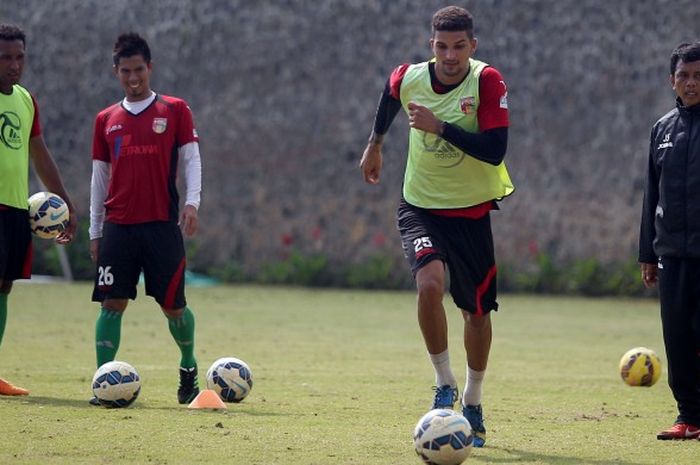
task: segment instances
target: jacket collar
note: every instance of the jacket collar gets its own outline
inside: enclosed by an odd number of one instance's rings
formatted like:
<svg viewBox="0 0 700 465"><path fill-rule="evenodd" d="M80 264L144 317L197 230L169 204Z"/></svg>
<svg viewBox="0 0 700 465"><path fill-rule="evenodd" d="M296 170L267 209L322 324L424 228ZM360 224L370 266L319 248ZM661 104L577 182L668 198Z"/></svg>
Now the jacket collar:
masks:
<svg viewBox="0 0 700 465"><path fill-rule="evenodd" d="M692 115L696 115L700 114L700 104L697 104L689 107L685 107L680 99L677 96L676 101L676 106L679 111L681 114Z"/></svg>

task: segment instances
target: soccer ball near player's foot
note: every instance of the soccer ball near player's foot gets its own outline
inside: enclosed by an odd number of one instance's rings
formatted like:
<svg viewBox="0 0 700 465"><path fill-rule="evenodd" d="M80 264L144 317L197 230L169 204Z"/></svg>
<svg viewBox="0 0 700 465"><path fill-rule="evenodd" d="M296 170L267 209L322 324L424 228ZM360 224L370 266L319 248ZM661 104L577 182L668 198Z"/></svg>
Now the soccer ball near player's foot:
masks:
<svg viewBox="0 0 700 465"><path fill-rule="evenodd" d="M434 409L425 414L418 422L415 428L413 437L415 450L424 463L438 465L459 465L471 454L473 439L470 423L460 413L446 409Z"/></svg>
<svg viewBox="0 0 700 465"><path fill-rule="evenodd" d="M141 383L140 377L133 366L125 362L119 361L112 361L104 364L98 368L93 378L92 385L93 392L101 405L115 408L126 407L133 403L140 393Z"/></svg>
<svg viewBox="0 0 700 465"><path fill-rule="evenodd" d="M225 357L217 360L213 363L206 374L207 388L216 391L224 402L241 402L250 392L253 385L253 375L248 365L243 361L237 358L229 357Z"/></svg>
<svg viewBox="0 0 700 465"><path fill-rule="evenodd" d="M69 212L68 207L62 198L57 195L50 192L39 192L28 198L30 228L33 234L44 239L52 239L65 230L69 222Z"/></svg>
<svg viewBox="0 0 700 465"><path fill-rule="evenodd" d="M622 379L625 383L631 386L643 386L647 387L651 386L657 382L661 374L661 362L658 356L653 350L643 347L638 347L632 349L625 353L620 361L619 368Z"/></svg>

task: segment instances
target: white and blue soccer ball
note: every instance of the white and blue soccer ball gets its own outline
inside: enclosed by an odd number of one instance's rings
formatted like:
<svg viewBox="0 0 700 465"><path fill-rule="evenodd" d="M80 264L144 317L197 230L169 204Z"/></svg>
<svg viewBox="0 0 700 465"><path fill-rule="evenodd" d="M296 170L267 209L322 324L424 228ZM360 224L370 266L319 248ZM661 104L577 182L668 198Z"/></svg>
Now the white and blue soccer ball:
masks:
<svg viewBox="0 0 700 465"><path fill-rule="evenodd" d="M231 357L223 357L215 361L208 370L206 376L207 388L215 391L224 402L231 402L236 403L242 401L250 392L253 386L253 376L249 366L243 361L237 358Z"/></svg>
<svg viewBox="0 0 700 465"><path fill-rule="evenodd" d="M94 375L92 382L92 386L93 392L100 404L107 407L118 408L127 407L133 403L139 395L141 387L141 379L134 367L127 363L122 361L112 361L104 364L98 368Z"/></svg>
<svg viewBox="0 0 700 465"><path fill-rule="evenodd" d="M40 238L47 239L52 239L64 231L69 223L69 212L68 207L64 200L59 196L50 192L39 192L28 198L28 204L30 228L33 234Z"/></svg>
<svg viewBox="0 0 700 465"><path fill-rule="evenodd" d="M448 409L434 409L425 414L418 422L414 430L413 440L416 452L423 462L429 465L457 465L463 463L471 453L473 442L471 427L467 419L459 413Z"/></svg>

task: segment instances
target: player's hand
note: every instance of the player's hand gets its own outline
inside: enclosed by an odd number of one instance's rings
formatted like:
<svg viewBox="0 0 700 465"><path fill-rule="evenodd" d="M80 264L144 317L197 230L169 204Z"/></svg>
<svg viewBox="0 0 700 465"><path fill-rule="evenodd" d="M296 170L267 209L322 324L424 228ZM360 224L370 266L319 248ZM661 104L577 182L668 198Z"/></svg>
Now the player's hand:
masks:
<svg viewBox="0 0 700 465"><path fill-rule="evenodd" d="M382 161L381 146L370 142L367 146L364 151L359 165L365 182L369 184L378 184L379 182L382 165Z"/></svg>
<svg viewBox="0 0 700 465"><path fill-rule="evenodd" d="M186 237L192 237L196 233L198 224L198 213L196 208L192 205L185 205L182 211L179 224L183 232Z"/></svg>
<svg viewBox="0 0 700 465"><path fill-rule="evenodd" d="M55 242L62 245L70 243L74 239L77 228L78 222L77 214L73 211L69 211L69 222L65 229L55 238Z"/></svg>
<svg viewBox="0 0 700 465"><path fill-rule="evenodd" d="M98 253L99 243L100 239L98 238L99 239L94 239L90 240L89 248L90 258L92 262L96 264L97 263Z"/></svg>
<svg viewBox="0 0 700 465"><path fill-rule="evenodd" d="M652 288L656 286L658 279L658 264L641 263L641 277L644 285L648 288Z"/></svg>
<svg viewBox="0 0 700 465"><path fill-rule="evenodd" d="M440 135L442 131L442 121L435 117L432 111L426 107L415 102L409 102L408 106L409 124L411 128L422 130L429 133Z"/></svg>

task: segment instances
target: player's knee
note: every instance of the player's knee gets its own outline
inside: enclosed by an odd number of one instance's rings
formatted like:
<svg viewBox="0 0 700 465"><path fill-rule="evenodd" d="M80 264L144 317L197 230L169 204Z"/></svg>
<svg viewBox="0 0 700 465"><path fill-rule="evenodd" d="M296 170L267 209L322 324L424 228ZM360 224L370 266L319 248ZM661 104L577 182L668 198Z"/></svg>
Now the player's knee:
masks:
<svg viewBox="0 0 700 465"><path fill-rule="evenodd" d="M125 311L128 303L128 299L108 299L103 301L102 306L103 309L113 312L122 313Z"/></svg>
<svg viewBox="0 0 700 465"><path fill-rule="evenodd" d="M488 327L490 324L490 313L486 313L481 315L472 314L468 314L467 320L467 324L473 328L478 329L482 329ZM466 311L464 315L467 315Z"/></svg>
<svg viewBox="0 0 700 465"><path fill-rule="evenodd" d="M425 300L441 299L443 295L444 290L444 286L443 282L435 277L427 277L427 278L420 280L417 284L418 299Z"/></svg>
<svg viewBox="0 0 700 465"><path fill-rule="evenodd" d="M162 312L164 313L167 318L171 319L175 319L180 318L183 314L185 310L185 307L180 308L176 309L168 309L161 307Z"/></svg>
<svg viewBox="0 0 700 465"><path fill-rule="evenodd" d="M6 281L0 280L0 294L9 294L12 288L13 282L11 281Z"/></svg>

